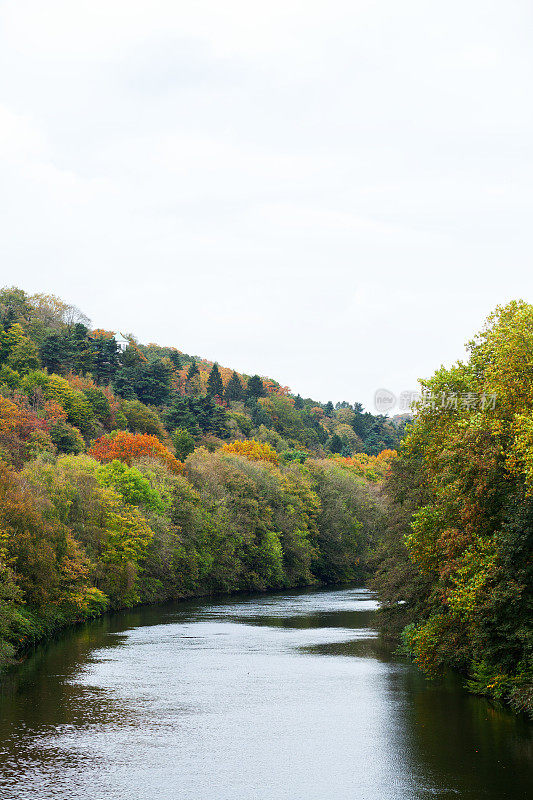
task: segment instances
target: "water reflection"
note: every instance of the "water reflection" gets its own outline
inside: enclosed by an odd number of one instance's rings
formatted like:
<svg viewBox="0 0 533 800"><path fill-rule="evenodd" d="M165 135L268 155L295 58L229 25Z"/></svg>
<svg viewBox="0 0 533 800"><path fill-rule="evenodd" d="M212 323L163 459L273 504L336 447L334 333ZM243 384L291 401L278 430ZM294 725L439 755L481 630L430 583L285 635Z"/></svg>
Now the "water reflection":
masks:
<svg viewBox="0 0 533 800"><path fill-rule="evenodd" d="M457 797L472 800L516 800L530 796L533 759L531 729L524 721L465 694L457 680L438 685L427 683L414 668L393 658L372 629L375 602L367 591L353 590L289 593L144 608L98 620L43 648L4 681L0 692L0 796L5 800L31 798L115 798L137 800L193 798L224 800L338 799L373 800L408 800Z"/></svg>

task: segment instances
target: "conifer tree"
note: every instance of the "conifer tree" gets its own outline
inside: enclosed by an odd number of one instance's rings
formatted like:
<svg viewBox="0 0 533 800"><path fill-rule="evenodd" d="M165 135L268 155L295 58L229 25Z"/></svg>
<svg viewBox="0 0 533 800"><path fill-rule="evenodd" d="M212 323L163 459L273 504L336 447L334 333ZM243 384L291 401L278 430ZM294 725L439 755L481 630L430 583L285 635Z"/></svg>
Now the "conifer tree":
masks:
<svg viewBox="0 0 533 800"><path fill-rule="evenodd" d="M211 397L223 397L224 389L223 383L217 363L215 363L212 368L207 381L207 395Z"/></svg>
<svg viewBox="0 0 533 800"><path fill-rule="evenodd" d="M244 400L245 392L242 382L237 373L234 371L225 389L224 398L228 401L240 401Z"/></svg>
<svg viewBox="0 0 533 800"><path fill-rule="evenodd" d="M190 381L195 375L199 375L199 370L195 360L193 358L193 360L190 365L187 374L187 380Z"/></svg>
<svg viewBox="0 0 533 800"><path fill-rule="evenodd" d="M256 399L265 396L265 392L263 382L260 377L256 374L249 379L247 384L246 395L247 399L255 398Z"/></svg>

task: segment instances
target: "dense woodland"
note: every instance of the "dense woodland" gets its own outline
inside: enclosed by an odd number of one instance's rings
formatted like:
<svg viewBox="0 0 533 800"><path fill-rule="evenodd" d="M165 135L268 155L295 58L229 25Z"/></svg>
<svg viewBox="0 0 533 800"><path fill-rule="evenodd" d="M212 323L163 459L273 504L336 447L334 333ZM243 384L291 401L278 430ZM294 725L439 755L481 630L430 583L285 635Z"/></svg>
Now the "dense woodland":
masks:
<svg viewBox="0 0 533 800"><path fill-rule="evenodd" d="M497 310L469 346L469 361L440 369L422 385L427 397L419 402L412 424L364 412L359 403L321 403L294 395L271 378L245 375L172 348L140 344L133 335L94 329L80 311L57 298L10 288L0 291L0 666L9 663L35 642L67 624L135 604L211 593L331 584L369 579L382 601L382 627L429 676L438 677L451 668L463 674L471 690L531 712L533 705L533 307L519 301Z"/></svg>
<svg viewBox="0 0 533 800"><path fill-rule="evenodd" d="M363 413L360 404L322 404L294 395L271 379L240 374L173 349L138 343L133 336L92 329L86 316L54 296L32 295L11 287L0 292L0 662L6 664L34 642L65 625L133 604L219 592L256 590L362 580L382 509L378 490L402 431L386 418Z"/></svg>
<svg viewBox="0 0 533 800"><path fill-rule="evenodd" d="M497 309L478 336L469 345L469 361L438 370L423 386L426 395L393 464L385 489L388 499L387 521L376 552L374 584L384 604L382 615L385 629L392 635L400 633L404 648L428 675L439 676L449 667L465 675L470 690L511 704L516 710L533 711L533 307L521 301Z"/></svg>

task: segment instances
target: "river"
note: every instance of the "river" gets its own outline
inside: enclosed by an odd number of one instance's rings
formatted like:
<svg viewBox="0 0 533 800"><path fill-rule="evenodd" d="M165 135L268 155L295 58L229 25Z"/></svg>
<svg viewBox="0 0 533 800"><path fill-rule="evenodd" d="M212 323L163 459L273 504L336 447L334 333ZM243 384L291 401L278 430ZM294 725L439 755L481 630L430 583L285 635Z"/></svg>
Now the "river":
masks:
<svg viewBox="0 0 533 800"><path fill-rule="evenodd" d="M59 640L42 647L4 681L0 697L0 798L6 800L252 800L415 800L419 798L471 800L519 800L533 797L533 729L526 721L466 693L455 679L439 685L426 681L415 668L380 648L374 629L376 603L365 589L344 590L292 592L146 607L109 616L64 634Z"/></svg>

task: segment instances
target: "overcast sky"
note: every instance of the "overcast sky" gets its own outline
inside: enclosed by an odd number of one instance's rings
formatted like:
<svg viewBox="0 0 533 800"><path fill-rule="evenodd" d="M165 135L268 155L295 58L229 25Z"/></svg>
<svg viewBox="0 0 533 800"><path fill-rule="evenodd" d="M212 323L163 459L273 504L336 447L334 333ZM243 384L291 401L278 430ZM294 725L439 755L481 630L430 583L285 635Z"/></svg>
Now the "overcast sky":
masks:
<svg viewBox="0 0 533 800"><path fill-rule="evenodd" d="M533 110L533 5L516 0L419 0L281 1L181 0L11 0L0 2L0 283L57 294L84 309L96 326L136 333L141 341L171 345L247 372L272 376L301 394L323 400L360 400L371 408L374 389L384 386L396 392L416 388L416 380L463 356L463 346L494 306L518 296L533 302L532 186Z"/></svg>

